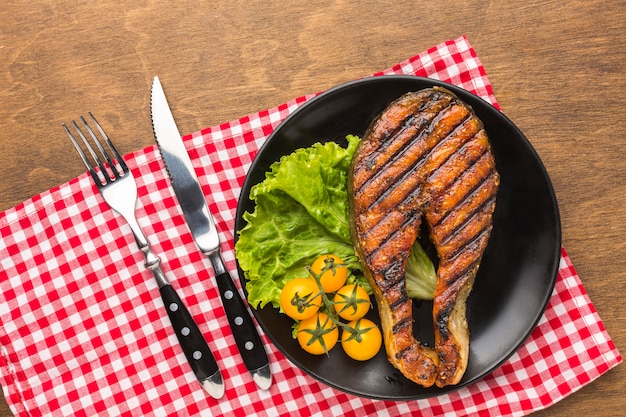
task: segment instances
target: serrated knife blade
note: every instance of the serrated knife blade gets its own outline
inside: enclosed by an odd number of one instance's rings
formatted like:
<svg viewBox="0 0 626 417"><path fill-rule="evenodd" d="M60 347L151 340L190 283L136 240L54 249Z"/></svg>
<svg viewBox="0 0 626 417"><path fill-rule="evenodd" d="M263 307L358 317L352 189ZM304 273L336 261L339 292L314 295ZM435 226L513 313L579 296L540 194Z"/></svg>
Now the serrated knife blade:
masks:
<svg viewBox="0 0 626 417"><path fill-rule="evenodd" d="M210 260L214 270L220 296L234 337L241 356L255 383L262 389L269 389L272 380L268 358L252 318L221 257L220 241L216 227L192 164L172 114L161 84L159 78L155 77L153 82L151 96L151 114L154 132L158 146L171 179L172 186L185 218L197 246Z"/></svg>

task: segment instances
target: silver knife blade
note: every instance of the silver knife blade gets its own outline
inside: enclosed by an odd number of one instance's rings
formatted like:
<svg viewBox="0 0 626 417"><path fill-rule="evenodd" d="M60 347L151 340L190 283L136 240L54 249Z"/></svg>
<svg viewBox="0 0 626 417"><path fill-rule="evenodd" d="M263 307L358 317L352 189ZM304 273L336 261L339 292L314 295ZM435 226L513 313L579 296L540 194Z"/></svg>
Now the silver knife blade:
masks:
<svg viewBox="0 0 626 417"><path fill-rule="evenodd" d="M202 253L209 257L213 267L223 305L240 354L255 383L262 389L269 389L272 379L268 359L259 335L251 316L221 257L219 236L194 169L174 119L159 79L155 77L152 85L151 102L151 113L154 132L160 151L170 176L173 188L195 242Z"/></svg>

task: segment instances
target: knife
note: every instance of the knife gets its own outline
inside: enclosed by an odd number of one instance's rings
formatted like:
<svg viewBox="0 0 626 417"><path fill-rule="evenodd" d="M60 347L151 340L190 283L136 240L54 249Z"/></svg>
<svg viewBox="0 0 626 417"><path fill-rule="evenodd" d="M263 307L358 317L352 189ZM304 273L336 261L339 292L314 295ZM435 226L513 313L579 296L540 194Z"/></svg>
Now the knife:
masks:
<svg viewBox="0 0 626 417"><path fill-rule="evenodd" d="M268 358L252 318L221 257L219 236L213 219L181 136L177 127L158 77L154 77L151 95L151 114L154 132L158 146L170 176L173 188L195 242L202 253L209 258L214 270L222 303L237 346L244 363L256 385L262 389L270 389L272 378Z"/></svg>

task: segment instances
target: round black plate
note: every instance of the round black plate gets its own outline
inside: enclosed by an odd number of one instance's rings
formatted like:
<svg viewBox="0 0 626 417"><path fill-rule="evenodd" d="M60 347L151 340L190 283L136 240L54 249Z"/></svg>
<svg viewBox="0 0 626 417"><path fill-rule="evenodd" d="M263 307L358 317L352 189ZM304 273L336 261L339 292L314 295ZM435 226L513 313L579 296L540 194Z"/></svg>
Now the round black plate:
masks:
<svg viewBox="0 0 626 417"><path fill-rule="evenodd" d="M423 388L405 378L387 361L384 346L374 359L359 363L346 356L340 348L332 349L329 357L311 355L303 351L291 336L291 319L269 306L253 311L261 326L272 341L288 359L315 378L335 388L355 395L384 400L403 400L433 397L465 386L487 375L511 356L530 334L543 312L554 287L560 258L561 240L560 221L556 198L547 173L534 149L517 127L499 111L485 101L460 88L434 80L410 76L380 76L350 82L331 89L306 103L286 119L272 134L259 151L244 183L236 214L236 231L244 227L243 213L254 209L253 203L248 199L250 188L263 180L270 165L284 155L317 142L334 141L345 144L345 136L351 134L362 135L372 120L391 102L404 93L434 86L443 86L471 105L484 124L491 141L501 179L493 221L493 231L468 302L467 313L471 335L469 365L459 385L443 388ZM415 331L417 340L432 341L431 302L414 303ZM369 316L379 322L376 310ZM245 286L245 275L239 270L240 278Z"/></svg>

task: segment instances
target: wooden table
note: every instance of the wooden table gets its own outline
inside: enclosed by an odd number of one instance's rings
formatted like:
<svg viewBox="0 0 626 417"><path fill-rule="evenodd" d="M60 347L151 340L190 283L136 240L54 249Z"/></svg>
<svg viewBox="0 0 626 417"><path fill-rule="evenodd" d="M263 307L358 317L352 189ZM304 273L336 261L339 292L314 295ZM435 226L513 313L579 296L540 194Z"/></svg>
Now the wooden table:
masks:
<svg viewBox="0 0 626 417"><path fill-rule="evenodd" d="M621 350L626 350L625 301L626 237L626 133L626 0L608 2L596 0L487 2L476 0L434 2L340 1L274 2L248 1L176 2L160 0L122 3L108 0L84 2L34 0L5 3L0 10L0 211L85 172L84 166L70 148L60 124L90 109L105 125L114 126L116 143L124 154L154 144L149 115L149 87L155 74L164 81L181 132L189 133L381 70L412 56L437 43L465 34L482 60L504 112L521 128L541 156L556 189L563 226L563 242L612 338ZM537 416L566 416L579 415L612 416L623 413L626 367L620 366ZM12 415L4 400L0 406L0 416Z"/></svg>

